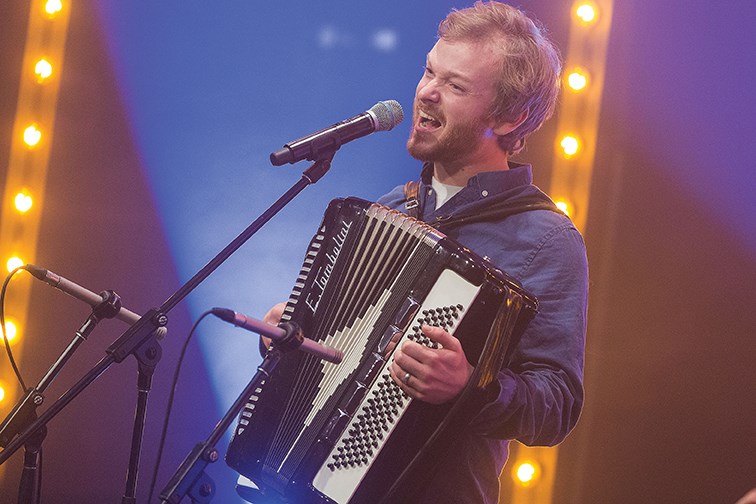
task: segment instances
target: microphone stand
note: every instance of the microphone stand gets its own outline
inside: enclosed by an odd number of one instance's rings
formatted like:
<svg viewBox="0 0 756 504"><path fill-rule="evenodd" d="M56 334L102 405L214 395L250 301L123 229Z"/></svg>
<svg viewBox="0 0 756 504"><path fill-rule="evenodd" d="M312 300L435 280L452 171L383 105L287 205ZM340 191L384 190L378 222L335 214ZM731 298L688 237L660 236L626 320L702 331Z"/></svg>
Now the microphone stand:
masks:
<svg viewBox="0 0 756 504"><path fill-rule="evenodd" d="M343 352L305 338L300 325L290 321L275 326L249 318L246 325L251 330L272 339L272 343L256 373L204 442L197 444L188 455L171 478L160 494L161 503L177 504L188 494L192 502L204 504L210 502L215 492L215 482L203 471L209 463L216 462L219 458L218 452L215 446L232 423L240 414L250 396L259 392L265 379L269 378L283 354L297 349L338 365L343 360Z"/></svg>
<svg viewBox="0 0 756 504"><path fill-rule="evenodd" d="M269 377L280 359L281 353L278 349L267 352L261 365L257 368L257 372L222 418L216 425L206 440L195 445L160 493L160 503L178 504L187 494L193 503L207 503L211 501L215 493L215 483L204 471L208 464L217 461L220 457L216 445L228 428L241 412L249 398L262 384L265 379Z"/></svg>
<svg viewBox="0 0 756 504"><path fill-rule="evenodd" d="M152 375L162 353L155 331L167 324L167 313L172 309L203 281L306 187L317 182L330 168L337 147L320 153L318 159L304 171L301 178L275 202L158 308L150 309L115 341L106 351L106 355L88 372L0 452L0 466L88 386L114 363L120 363L130 355L134 355L139 364L140 372L139 378L140 392L135 419L126 491L122 500L123 504L135 503L137 472L146 414L147 397Z"/></svg>
<svg viewBox="0 0 756 504"><path fill-rule="evenodd" d="M275 349L266 353L263 361L254 376L214 428L206 440L195 445L160 493L160 503L178 504L187 494L193 503L200 503L205 504L211 501L215 493L215 483L204 471L208 464L215 462L220 458L216 445L231 424L239 415L252 394L259 389L265 379L269 377L280 359L281 354L280 350Z"/></svg>
<svg viewBox="0 0 756 504"><path fill-rule="evenodd" d="M36 408L44 402L44 392L58 375L64 366L78 348L88 337L102 318L114 318L121 308L121 301L118 295L112 291L104 291L101 295L103 300L94 306L90 315L84 323L76 332L74 338L48 371L36 387L28 389L26 393L9 414L0 426L0 446L6 446L11 439L21 430L37 419ZM19 485L18 504L37 504L40 499L41 477L39 470L39 465L42 443L46 436L46 427L42 426L29 437L24 445L25 449L24 464Z"/></svg>

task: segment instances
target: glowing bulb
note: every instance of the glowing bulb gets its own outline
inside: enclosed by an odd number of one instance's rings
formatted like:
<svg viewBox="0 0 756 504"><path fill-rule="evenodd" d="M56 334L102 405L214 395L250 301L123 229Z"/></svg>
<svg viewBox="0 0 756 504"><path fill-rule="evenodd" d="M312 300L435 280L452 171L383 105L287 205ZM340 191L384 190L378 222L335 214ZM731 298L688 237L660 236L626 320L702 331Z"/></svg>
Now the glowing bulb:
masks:
<svg viewBox="0 0 756 504"><path fill-rule="evenodd" d="M512 475L515 482L522 486L529 486L537 482L540 472L540 467L538 463L533 461L525 461L516 466Z"/></svg>
<svg viewBox="0 0 756 504"><path fill-rule="evenodd" d="M25 263L23 260L18 257L14 256L9 259L8 260L6 264L7 269L8 273L19 267L24 265Z"/></svg>
<svg viewBox="0 0 756 504"><path fill-rule="evenodd" d="M517 469L517 476L519 480L524 483L532 481L535 473L535 468L532 464L528 463L522 463Z"/></svg>
<svg viewBox="0 0 756 504"><path fill-rule="evenodd" d="M584 70L580 69L576 69L567 76L567 81L568 85L571 89L575 91L579 91L584 90L588 83L588 75Z"/></svg>
<svg viewBox="0 0 756 504"><path fill-rule="evenodd" d="M595 21L597 16L597 12L595 7L593 4L585 2L586 3L581 3L576 7L575 12L576 16L585 24L589 24Z"/></svg>
<svg viewBox="0 0 756 504"><path fill-rule="evenodd" d="M563 151L563 154L568 158L574 156L578 152L580 147L580 142L575 136L569 135L564 136L560 142L560 145Z"/></svg>
<svg viewBox="0 0 756 504"><path fill-rule="evenodd" d="M34 71L37 76L38 82L43 82L52 75L52 66L45 58L41 59L35 64Z"/></svg>
<svg viewBox="0 0 756 504"><path fill-rule="evenodd" d="M571 213L571 206L569 202L565 200L561 199L556 201L555 200L555 204L558 209L562 211L565 215L569 216Z"/></svg>
<svg viewBox="0 0 756 504"><path fill-rule="evenodd" d="M0 386L0 401L1 403L4 399L6 394L5 391L4 387L1 384Z"/></svg>
<svg viewBox="0 0 756 504"><path fill-rule="evenodd" d="M31 209L33 202L32 197L24 192L19 192L14 199L14 203L16 208L19 212L24 213Z"/></svg>
<svg viewBox="0 0 756 504"><path fill-rule="evenodd" d="M17 327L14 323L10 321L6 321L4 335L8 342L12 342L17 335Z"/></svg>
<svg viewBox="0 0 756 504"><path fill-rule="evenodd" d="M30 147L33 147L37 145L41 139L42 134L36 125L30 125L24 130L23 135L24 142Z"/></svg>
<svg viewBox="0 0 756 504"><path fill-rule="evenodd" d="M54 16L62 10L62 2L59 0L48 0L45 4L45 12L50 16Z"/></svg>

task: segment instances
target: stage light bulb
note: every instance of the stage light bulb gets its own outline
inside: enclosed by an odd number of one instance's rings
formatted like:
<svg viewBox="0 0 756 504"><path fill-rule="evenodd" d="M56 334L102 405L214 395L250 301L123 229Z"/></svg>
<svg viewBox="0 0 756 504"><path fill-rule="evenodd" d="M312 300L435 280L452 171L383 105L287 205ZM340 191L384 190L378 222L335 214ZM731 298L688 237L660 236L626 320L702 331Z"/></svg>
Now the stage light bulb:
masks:
<svg viewBox="0 0 756 504"><path fill-rule="evenodd" d="M4 335L8 342L12 342L17 335L18 331L17 326L11 321L6 321Z"/></svg>
<svg viewBox="0 0 756 504"><path fill-rule="evenodd" d="M592 3L586 2L581 2L577 4L574 12L577 17L582 23L586 24L590 24L596 21L597 15L597 11L596 7Z"/></svg>
<svg viewBox="0 0 756 504"><path fill-rule="evenodd" d="M30 147L34 147L40 142L42 134L35 124L30 125L24 130L23 135L24 142Z"/></svg>
<svg viewBox="0 0 756 504"><path fill-rule="evenodd" d="M45 3L45 11L48 15L52 17L59 13L62 9L62 2L59 0L47 0Z"/></svg>
<svg viewBox="0 0 756 504"><path fill-rule="evenodd" d="M35 63L34 71L37 76L38 82L42 82L49 78L52 74L52 65L45 59L43 58Z"/></svg>
<svg viewBox="0 0 756 504"><path fill-rule="evenodd" d="M6 395L5 389L1 383L0 385L0 402L1 402L5 399L5 395Z"/></svg>
<svg viewBox="0 0 756 504"><path fill-rule="evenodd" d="M30 210L33 204L33 201L31 196L24 192L19 192L14 199L14 203L15 207L19 212L24 213Z"/></svg>
<svg viewBox="0 0 756 504"><path fill-rule="evenodd" d="M558 199L560 200L555 201L555 204L558 209L562 211L565 215L570 216L572 211L571 206L569 202L563 199Z"/></svg>
<svg viewBox="0 0 756 504"><path fill-rule="evenodd" d="M534 461L524 461L516 466L513 472L513 478L516 483L522 486L531 486L537 482L541 472L539 464Z"/></svg>
<svg viewBox="0 0 756 504"><path fill-rule="evenodd" d="M566 135L561 139L560 143L563 153L565 157L569 158L575 155L579 151L580 147L580 143L577 137L570 135Z"/></svg>
<svg viewBox="0 0 756 504"><path fill-rule="evenodd" d="M19 267L24 265L25 263L23 260L16 256L9 258L6 263L7 271L10 272Z"/></svg>
<svg viewBox="0 0 756 504"><path fill-rule="evenodd" d="M568 75L567 80L568 86L574 91L582 91L587 87L588 83L588 75L584 70L580 69L576 69Z"/></svg>

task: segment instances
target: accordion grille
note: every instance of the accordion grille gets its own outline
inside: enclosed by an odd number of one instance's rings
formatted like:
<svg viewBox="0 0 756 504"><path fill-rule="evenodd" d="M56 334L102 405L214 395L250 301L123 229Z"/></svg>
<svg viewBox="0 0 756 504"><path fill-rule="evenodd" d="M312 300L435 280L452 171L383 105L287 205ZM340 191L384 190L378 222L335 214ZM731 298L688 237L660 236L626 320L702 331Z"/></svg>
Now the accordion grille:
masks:
<svg viewBox="0 0 756 504"><path fill-rule="evenodd" d="M330 415L319 413L334 411L338 398L335 393L357 369L376 343L373 330L384 311L389 311L401 301L398 296L392 296L395 283L408 281L402 271L430 255L442 235L427 225L393 210L375 205L367 208L363 227L359 233L352 229L353 222L344 221L338 231L327 235L321 230L312 241L299 276L284 313L283 320L295 319L298 312L312 310L312 327L304 327L305 335L342 351L345 357L339 365L330 364L310 356L303 356L290 393L282 406L283 413L264 463L277 478L291 478ZM315 268L318 256L322 259L319 267Z"/></svg>

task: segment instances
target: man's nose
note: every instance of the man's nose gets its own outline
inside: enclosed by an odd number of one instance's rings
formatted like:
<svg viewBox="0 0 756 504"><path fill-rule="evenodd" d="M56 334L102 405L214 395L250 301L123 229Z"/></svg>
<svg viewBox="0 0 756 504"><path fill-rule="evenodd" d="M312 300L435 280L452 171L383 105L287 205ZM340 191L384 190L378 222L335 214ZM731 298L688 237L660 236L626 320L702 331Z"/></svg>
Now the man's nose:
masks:
<svg viewBox="0 0 756 504"><path fill-rule="evenodd" d="M440 94L438 84L435 79L426 82L419 85L417 91L417 98L423 101L428 101L436 103L440 100Z"/></svg>

